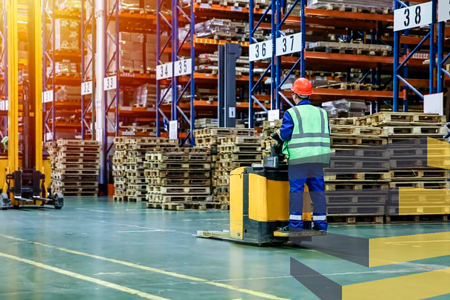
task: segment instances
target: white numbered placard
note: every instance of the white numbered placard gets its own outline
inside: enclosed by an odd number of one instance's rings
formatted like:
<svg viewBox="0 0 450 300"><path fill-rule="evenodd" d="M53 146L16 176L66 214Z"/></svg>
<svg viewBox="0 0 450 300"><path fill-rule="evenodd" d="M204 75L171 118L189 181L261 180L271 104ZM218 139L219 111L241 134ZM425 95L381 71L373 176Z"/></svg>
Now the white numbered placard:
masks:
<svg viewBox="0 0 450 300"><path fill-rule="evenodd" d="M53 101L53 90L48 90L50 91L46 91L42 93L42 102L44 103L48 103Z"/></svg>
<svg viewBox="0 0 450 300"><path fill-rule="evenodd" d="M236 118L236 107L230 107L229 110L229 118Z"/></svg>
<svg viewBox="0 0 450 300"><path fill-rule="evenodd" d="M83 82L81 86L81 95L88 95L92 94L93 90L93 82L91 81L87 82Z"/></svg>
<svg viewBox="0 0 450 300"><path fill-rule="evenodd" d="M450 1L448 0L439 0L438 3L438 21L441 22L445 22L449 20L450 20Z"/></svg>
<svg viewBox="0 0 450 300"><path fill-rule="evenodd" d="M104 78L104 91L108 91L113 90L117 88L117 78L116 76L112 76L110 77Z"/></svg>
<svg viewBox="0 0 450 300"><path fill-rule="evenodd" d="M268 111L268 121L272 122L280 119L280 110L272 110Z"/></svg>
<svg viewBox="0 0 450 300"><path fill-rule="evenodd" d="M277 38L276 43L276 56L281 56L289 54L296 53L300 52L302 49L302 33L296 33L298 34L294 34Z"/></svg>
<svg viewBox="0 0 450 300"><path fill-rule="evenodd" d="M428 2L423 4L415 5L408 7L397 9L394 12L394 31L399 31L412 28L426 26L432 23L432 2Z"/></svg>
<svg viewBox="0 0 450 300"><path fill-rule="evenodd" d="M176 140L174 139L178 139L178 121L174 120L176 121L170 121L169 124L169 139Z"/></svg>
<svg viewBox="0 0 450 300"><path fill-rule="evenodd" d="M157 80L160 80L170 78L172 77L173 70L172 69L172 62L160 65L157 66Z"/></svg>
<svg viewBox="0 0 450 300"><path fill-rule="evenodd" d="M249 60L252 61L256 61L271 58L272 56L272 40L268 40L266 41L257 43L249 45Z"/></svg>
<svg viewBox="0 0 450 300"><path fill-rule="evenodd" d="M192 71L192 59L187 59L185 60L176 61L175 63L175 76L191 75Z"/></svg>
<svg viewBox="0 0 450 300"><path fill-rule="evenodd" d="M9 101L7 100L1 100L0 103L0 110L4 111L8 111L9 109Z"/></svg>
<svg viewBox="0 0 450 300"><path fill-rule="evenodd" d="M424 98L424 113L436 113L440 115L444 115L444 94L442 93L438 93L436 94L425 95Z"/></svg>

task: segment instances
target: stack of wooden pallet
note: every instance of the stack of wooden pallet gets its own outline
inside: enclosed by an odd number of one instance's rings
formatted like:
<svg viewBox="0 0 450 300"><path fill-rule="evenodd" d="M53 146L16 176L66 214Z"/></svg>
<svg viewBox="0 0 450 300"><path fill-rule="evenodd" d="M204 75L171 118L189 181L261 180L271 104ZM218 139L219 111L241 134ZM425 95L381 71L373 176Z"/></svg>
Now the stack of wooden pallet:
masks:
<svg viewBox="0 0 450 300"><path fill-rule="evenodd" d="M260 164L262 159L260 139L256 135L256 131L247 129L234 129L229 137L223 137L219 139L218 152L218 159L213 173L214 197L217 201L224 203L229 203L230 192L229 188L231 171L240 167L248 167L254 164Z"/></svg>
<svg viewBox="0 0 450 300"><path fill-rule="evenodd" d="M206 149L196 148L177 148L167 148L152 152L146 153L145 170L145 174L147 185L147 190L148 208L159 208L173 210L183 210L187 208L199 209L203 210L209 208L221 208L218 203L212 202L211 191L211 158L210 151Z"/></svg>
<svg viewBox="0 0 450 300"><path fill-rule="evenodd" d="M162 138L144 137L129 138L121 137L115 139L115 146L116 152L113 158L113 164L115 191L114 200L119 201L142 201L146 200L147 189L147 185L144 172L145 170L144 164L146 153L150 151L154 151L159 149L162 147L176 147L178 142L177 140L170 140Z"/></svg>
<svg viewBox="0 0 450 300"><path fill-rule="evenodd" d="M271 153L271 149L277 142L273 139L271 138L271 134L275 133L276 131L280 129L282 124L282 120L278 120L274 121L264 121L263 125L263 129L261 138L262 158L263 159L267 157L270 157Z"/></svg>
<svg viewBox="0 0 450 300"><path fill-rule="evenodd" d="M406 218L397 216L399 212L399 203L401 197L401 215L408 214L420 220L420 214L424 213L428 214L445 215L450 213L448 208L450 202L448 177L450 172L444 168L449 165L450 155L447 142L442 141L442 137L448 132L442 125L446 120L445 116L419 113L379 113L358 119L357 124L383 129L384 133L388 138L388 150L390 161L391 178L389 199L386 213L388 223L391 219Z"/></svg>
<svg viewBox="0 0 450 300"><path fill-rule="evenodd" d="M100 144L96 141L66 140L59 140L55 142L45 144L51 157L52 167L52 192L58 192L62 193L66 196L96 196L98 192L99 160L100 154Z"/></svg>
<svg viewBox="0 0 450 300"><path fill-rule="evenodd" d="M362 220L378 223L383 223L383 219L390 180L389 165L389 160L386 150L387 141L382 128L355 126L356 118L341 118L337 119L330 119L331 141L331 147L335 151L331 157L330 168L325 170L326 190L328 206L328 215L337 220L342 219L350 223Z"/></svg>
<svg viewBox="0 0 450 300"><path fill-rule="evenodd" d="M201 119L196 119L195 122L195 128L200 129L210 128L214 128L218 127L218 121L217 119L207 118L203 118Z"/></svg>

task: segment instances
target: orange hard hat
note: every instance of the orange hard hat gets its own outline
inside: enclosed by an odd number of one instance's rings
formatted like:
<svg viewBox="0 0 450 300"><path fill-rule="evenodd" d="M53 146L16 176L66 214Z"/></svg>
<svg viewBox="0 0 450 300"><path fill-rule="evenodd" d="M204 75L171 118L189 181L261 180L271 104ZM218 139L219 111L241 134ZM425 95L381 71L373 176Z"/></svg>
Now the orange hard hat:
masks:
<svg viewBox="0 0 450 300"><path fill-rule="evenodd" d="M308 79L304 78L298 78L294 83L291 89L292 91L293 92L298 95L309 96L313 94L313 90L311 82Z"/></svg>

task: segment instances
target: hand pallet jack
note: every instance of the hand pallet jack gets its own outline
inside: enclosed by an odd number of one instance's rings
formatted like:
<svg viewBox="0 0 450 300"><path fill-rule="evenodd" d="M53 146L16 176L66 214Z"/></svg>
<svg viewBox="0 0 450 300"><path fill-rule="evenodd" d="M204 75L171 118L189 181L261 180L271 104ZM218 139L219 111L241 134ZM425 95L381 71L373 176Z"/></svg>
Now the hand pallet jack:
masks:
<svg viewBox="0 0 450 300"><path fill-rule="evenodd" d="M284 156L282 152L282 142L276 133L272 138L277 139L277 144L271 148L271 157L265 158L263 165L236 169L231 172L230 181L230 231L197 231L197 237L214 239L260 245L273 244L284 244L295 238L297 244L302 240L309 240L316 236L324 236L327 232L311 230L311 214L304 214L303 219L305 224L303 230L299 232L283 232L278 229L289 224L289 192L288 165L284 161Z"/></svg>
<svg viewBox="0 0 450 300"><path fill-rule="evenodd" d="M19 114L18 49L18 33L17 22L18 18L17 1L9 0L7 4L7 40L12 41L7 43L8 71L7 81L8 91L8 153L6 161L0 158L0 180L4 181L0 199L0 209L5 210L11 207L16 208L23 205L51 205L60 210L64 204L63 194L51 194L50 186L51 172L49 161L44 159L43 152L43 136L42 99L42 61L41 20L40 0L28 0L28 38L29 48L28 71L28 80L23 83L23 104L22 119ZM19 120L22 121L23 134L22 139L22 147L19 146ZM22 153L20 158L18 152Z"/></svg>

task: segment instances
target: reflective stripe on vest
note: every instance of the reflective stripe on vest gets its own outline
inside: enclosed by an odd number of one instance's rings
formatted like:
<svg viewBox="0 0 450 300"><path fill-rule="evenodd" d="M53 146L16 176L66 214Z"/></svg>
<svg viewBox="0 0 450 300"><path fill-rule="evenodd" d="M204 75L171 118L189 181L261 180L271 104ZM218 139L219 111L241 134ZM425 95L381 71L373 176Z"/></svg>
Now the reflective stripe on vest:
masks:
<svg viewBox="0 0 450 300"><path fill-rule="evenodd" d="M293 133L291 139L284 144L283 153L287 155L290 166L291 165L310 163L321 163L328 164L331 151L330 146L330 136L328 122L328 117L326 111L320 108L315 107L311 105L302 105L291 108L286 112L290 114L294 124Z"/></svg>

